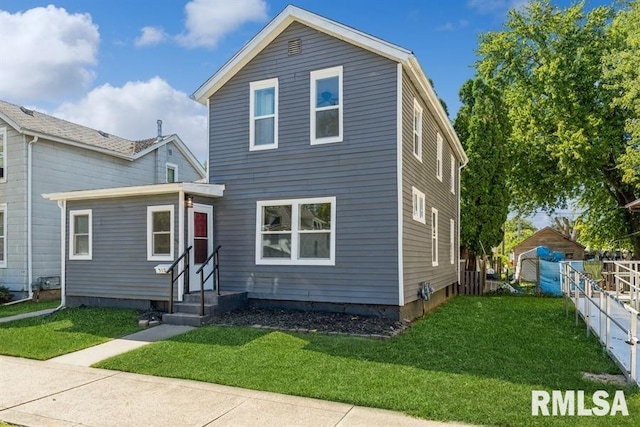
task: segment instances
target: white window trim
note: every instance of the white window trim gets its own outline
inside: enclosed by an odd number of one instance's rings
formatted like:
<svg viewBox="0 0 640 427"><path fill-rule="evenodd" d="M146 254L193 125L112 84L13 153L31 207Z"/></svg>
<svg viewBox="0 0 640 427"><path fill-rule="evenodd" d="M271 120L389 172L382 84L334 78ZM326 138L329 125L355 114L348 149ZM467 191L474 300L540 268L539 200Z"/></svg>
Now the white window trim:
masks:
<svg viewBox="0 0 640 427"><path fill-rule="evenodd" d="M412 128L412 136L413 134L412 143L412 150L415 157L422 163L422 132L423 110L419 103L414 97L414 108ZM418 129L415 128L415 118L417 112L419 116ZM418 136L418 151L416 154L416 145L415 141L416 133Z"/></svg>
<svg viewBox="0 0 640 427"><path fill-rule="evenodd" d="M7 203L0 203L0 212L3 212L3 229L4 233L3 238L3 250L4 258L0 262L0 268L7 268L7 257L8 259L7 249L8 245L7 244L8 236L7 221Z"/></svg>
<svg viewBox="0 0 640 427"><path fill-rule="evenodd" d="M441 135L438 131L436 141L437 156L436 157L436 176L442 183L443 177L443 140Z"/></svg>
<svg viewBox="0 0 640 427"><path fill-rule="evenodd" d="M255 259L256 265L310 265L331 266L335 265L336 212L336 197L324 197L320 198L272 200L257 201L256 206L256 234ZM327 259L299 259L299 206L303 204L318 204L320 203L331 203L331 209L330 250L330 257ZM262 208L265 206L281 206L283 205L291 205L292 209L291 228L291 259L271 258L262 258Z"/></svg>
<svg viewBox="0 0 640 427"><path fill-rule="evenodd" d="M412 187L412 199L413 215L413 219L423 224L426 224L425 194L414 187Z"/></svg>
<svg viewBox="0 0 640 427"><path fill-rule="evenodd" d="M456 171L456 161L455 157L452 153L451 155L450 168L451 168L450 175L450 189L451 193L455 195L456 191L455 190L456 183L455 185Z"/></svg>
<svg viewBox="0 0 640 427"><path fill-rule="evenodd" d="M454 249L455 243L455 223L453 219L450 219L450 264L454 265L455 261L455 253Z"/></svg>
<svg viewBox="0 0 640 427"><path fill-rule="evenodd" d="M329 143L343 142L343 117L344 103L343 80L343 66L338 66L326 69L313 71L310 72L310 145L317 145ZM316 80L325 78L334 77L338 76L339 105L338 103L339 131L337 136L332 137L316 138L316 111L334 109L336 106L316 108Z"/></svg>
<svg viewBox="0 0 640 427"><path fill-rule="evenodd" d="M434 267L438 266L438 262L439 254L438 249L439 245L438 226L438 211L436 208L432 208L431 225L431 229L432 265Z"/></svg>
<svg viewBox="0 0 640 427"><path fill-rule="evenodd" d="M156 206L147 206L147 261L173 261L174 255L174 239L175 235L174 224L174 205L160 205ZM168 210L170 213L170 255L153 255L153 212L163 212Z"/></svg>
<svg viewBox="0 0 640 427"><path fill-rule="evenodd" d="M166 172L165 176L165 180L168 184L169 183L169 179L168 175L169 173L169 169L173 169L174 171L174 182L179 182L178 168L177 164L170 163L166 162L165 172Z"/></svg>
<svg viewBox="0 0 640 427"><path fill-rule="evenodd" d="M272 79L250 82L250 127L249 131L250 139L249 151L258 151L278 148L278 113L279 95L278 78L272 78ZM274 112L273 116L274 120L274 144L256 145L255 142L255 120L257 119L255 116L255 91L263 89L274 88ZM264 115L257 118L264 118L271 117L271 115Z"/></svg>
<svg viewBox="0 0 640 427"><path fill-rule="evenodd" d="M81 210L69 210L69 260L92 260L92 239L93 235L92 224L92 209L85 209ZM88 254L75 254L75 222L74 220L76 216L88 216Z"/></svg>
<svg viewBox="0 0 640 427"><path fill-rule="evenodd" d="M7 182L7 178L8 174L7 173L8 167L7 154L8 150L7 131L7 127L2 127L0 130L0 135L1 143L3 147L2 154L3 152L3 161L2 165L3 169L3 176L0 180L0 183L4 183Z"/></svg>

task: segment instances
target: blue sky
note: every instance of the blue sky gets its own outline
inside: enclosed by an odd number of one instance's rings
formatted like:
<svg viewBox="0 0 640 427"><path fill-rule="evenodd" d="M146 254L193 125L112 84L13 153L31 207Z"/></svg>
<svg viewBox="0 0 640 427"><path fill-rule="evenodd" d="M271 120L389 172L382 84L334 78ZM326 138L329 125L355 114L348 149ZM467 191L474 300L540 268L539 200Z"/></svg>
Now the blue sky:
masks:
<svg viewBox="0 0 640 427"><path fill-rule="evenodd" d="M28 107L127 138L140 139L154 136L156 119L163 119L165 133L178 133L201 161L206 159L206 125L204 108L188 98L195 90L290 2L279 0L128 0L0 0L0 99ZM427 76L433 80L436 92L446 101L453 119L459 107L458 92L464 81L472 76L478 37L482 33L501 29L509 8L523 6L525 0L403 0L387 1L365 0L298 0L293 4L404 47L415 53ZM600 0L587 0L588 7L606 2ZM565 7L570 1L558 0L554 4Z"/></svg>

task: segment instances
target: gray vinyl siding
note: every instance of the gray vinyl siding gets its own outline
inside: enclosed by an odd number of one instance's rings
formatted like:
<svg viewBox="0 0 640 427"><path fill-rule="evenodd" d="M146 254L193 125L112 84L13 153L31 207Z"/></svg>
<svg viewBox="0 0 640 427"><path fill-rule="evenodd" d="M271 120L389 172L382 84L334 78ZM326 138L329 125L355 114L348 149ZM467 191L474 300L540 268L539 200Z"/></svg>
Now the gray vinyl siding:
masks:
<svg viewBox="0 0 640 427"><path fill-rule="evenodd" d="M147 206L174 205L174 259L178 251L179 230L178 225L178 194L159 196L133 197L68 202L66 210L92 209L92 260L68 260L69 236L69 215L67 215L66 258L66 283L67 295L72 296L151 300L167 300L169 291L169 276L155 274L154 266L170 261L147 261Z"/></svg>
<svg viewBox="0 0 640 427"><path fill-rule="evenodd" d="M398 305L397 211L396 100L397 63L389 60L297 23L293 23L217 92L210 100L210 182L226 185L225 196L215 203L215 227L216 243L221 245L221 285L223 290L249 291L249 297L282 300ZM256 231L256 201L267 200L336 196L336 243L335 266L291 266L255 265ZM343 69L344 140L338 143L310 146L310 72L341 65ZM249 152L249 82L278 77L279 84L279 147L274 150ZM287 57L287 41L298 38L302 39L302 54Z"/></svg>
<svg viewBox="0 0 640 427"><path fill-rule="evenodd" d="M451 170L450 157L453 152L451 143L432 112L420 97L408 75L404 72L402 85L403 101L403 121L402 128L403 150L402 157L403 173L403 255L405 303L416 300L420 282L426 281L436 290L457 282L457 266L458 226L457 211L459 190L456 182L455 194L451 194ZM422 163L413 155L413 118L414 98L418 100L423 109L422 136ZM425 194L425 209L426 225L413 219L412 186ZM432 208L436 208L438 212L438 267L432 266L431 219ZM436 176L436 162L437 150L436 145L437 131L443 138L442 182ZM450 264L450 222L453 218L455 227L454 264ZM456 167L460 162L456 159Z"/></svg>
<svg viewBox="0 0 640 427"><path fill-rule="evenodd" d="M157 149L152 153L149 154L156 158L156 170L155 183L161 183L166 182L166 166L168 162L178 167L178 177L177 181L182 182L191 182L199 180L203 178L182 153L173 143L167 143L167 144Z"/></svg>
<svg viewBox="0 0 640 427"><path fill-rule="evenodd" d="M6 203L7 227L5 231L7 242L7 268L0 268L0 284L16 291L26 290L27 278L27 248L26 244L27 230L27 219L26 184L27 180L26 165L26 146L25 138L2 120L0 118L0 128L6 128L5 155L6 169L5 174L6 182L0 183L0 203Z"/></svg>

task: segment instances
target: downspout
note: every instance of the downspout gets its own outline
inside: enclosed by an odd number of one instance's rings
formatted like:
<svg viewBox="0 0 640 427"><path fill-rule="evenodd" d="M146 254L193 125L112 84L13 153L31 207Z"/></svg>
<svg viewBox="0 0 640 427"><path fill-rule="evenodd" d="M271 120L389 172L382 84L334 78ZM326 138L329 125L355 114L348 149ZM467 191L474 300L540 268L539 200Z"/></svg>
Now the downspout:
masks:
<svg viewBox="0 0 640 427"><path fill-rule="evenodd" d="M458 173L457 182L458 189L457 194L457 230L458 243L457 246L457 281L459 285L461 281L460 258L460 249L461 243L460 239L461 235L461 175L462 171L466 164L462 163L460 164Z"/></svg>
<svg viewBox="0 0 640 427"><path fill-rule="evenodd" d="M184 222L185 208L185 194L183 190L179 191L178 204L178 254L183 254L185 249ZM184 273L180 278L178 289L178 301L183 302L184 286ZM179 264L179 270L184 272L184 259L182 259Z"/></svg>
<svg viewBox="0 0 640 427"><path fill-rule="evenodd" d="M66 200L61 200L57 202L61 210L61 222L60 226L61 232L61 266L60 273L61 295L61 302L59 306L55 310L55 311L59 310L65 307L66 303L66 235Z"/></svg>
<svg viewBox="0 0 640 427"><path fill-rule="evenodd" d="M34 136L32 140L28 143L27 150L27 262L28 298L33 299L33 289L32 285L33 281L33 267L32 228L32 193L33 189L32 174L32 145L37 142L39 138L38 136Z"/></svg>

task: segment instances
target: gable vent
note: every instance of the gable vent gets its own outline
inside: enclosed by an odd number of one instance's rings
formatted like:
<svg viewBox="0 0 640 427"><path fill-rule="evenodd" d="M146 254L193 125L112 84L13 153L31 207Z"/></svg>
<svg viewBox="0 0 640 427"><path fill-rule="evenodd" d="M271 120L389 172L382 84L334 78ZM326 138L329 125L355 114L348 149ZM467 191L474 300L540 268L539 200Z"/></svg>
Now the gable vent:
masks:
<svg viewBox="0 0 640 427"><path fill-rule="evenodd" d="M29 116L33 116L34 114L34 110L31 110L26 108L22 106L21 105L20 109L23 113L29 115Z"/></svg>
<svg viewBox="0 0 640 427"><path fill-rule="evenodd" d="M296 40L292 40L288 41L288 56L296 55L300 53L301 53L301 39L294 39Z"/></svg>

